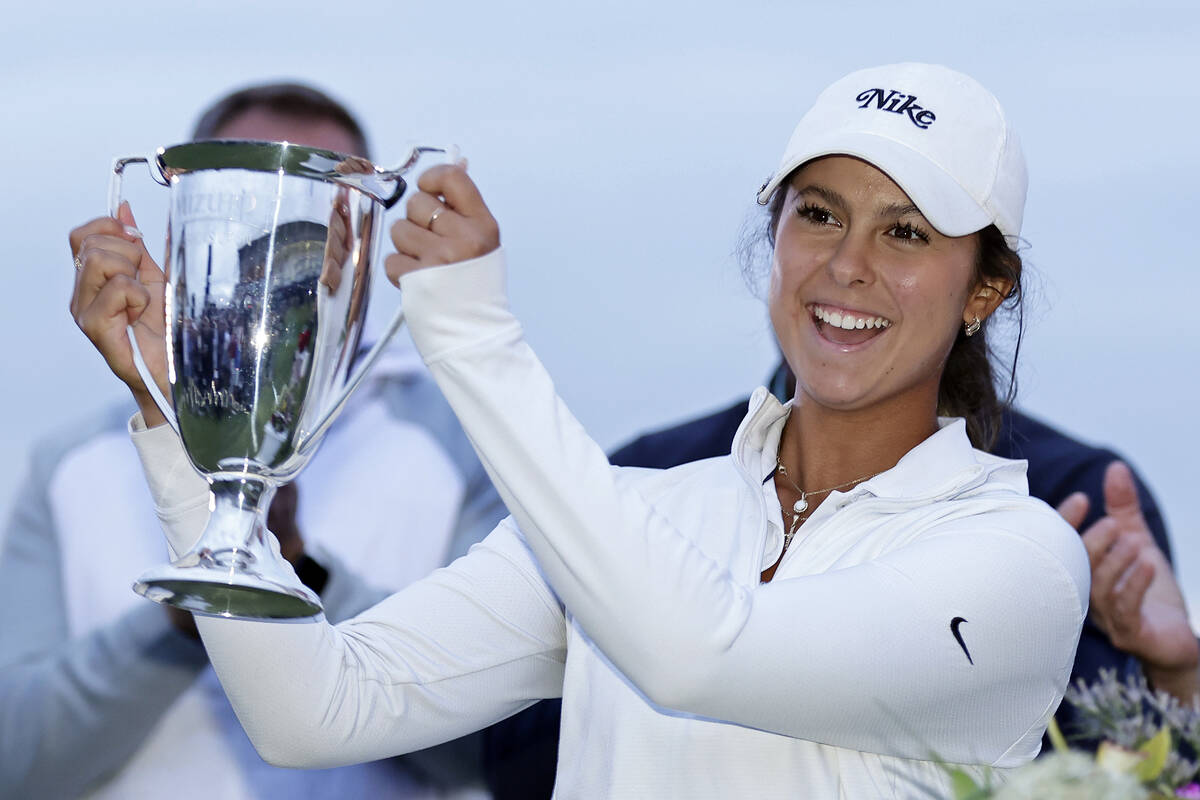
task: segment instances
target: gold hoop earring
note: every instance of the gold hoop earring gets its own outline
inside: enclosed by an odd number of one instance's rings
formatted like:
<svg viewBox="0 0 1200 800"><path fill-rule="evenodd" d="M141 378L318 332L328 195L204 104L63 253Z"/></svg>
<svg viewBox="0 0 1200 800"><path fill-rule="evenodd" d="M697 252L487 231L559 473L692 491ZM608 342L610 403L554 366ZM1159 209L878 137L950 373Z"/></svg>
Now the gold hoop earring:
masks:
<svg viewBox="0 0 1200 800"><path fill-rule="evenodd" d="M975 335L981 328L981 320L976 316L971 323L964 323L964 334L968 337Z"/></svg>

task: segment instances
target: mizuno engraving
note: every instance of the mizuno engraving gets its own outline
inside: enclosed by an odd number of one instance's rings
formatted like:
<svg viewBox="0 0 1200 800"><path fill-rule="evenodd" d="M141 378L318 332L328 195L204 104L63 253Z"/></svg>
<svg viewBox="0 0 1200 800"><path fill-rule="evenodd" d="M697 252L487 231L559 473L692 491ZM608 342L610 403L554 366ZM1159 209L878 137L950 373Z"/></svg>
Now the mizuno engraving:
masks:
<svg viewBox="0 0 1200 800"><path fill-rule="evenodd" d="M927 129L936 119L935 113L923 107L917 103L917 96L903 93L896 90L886 90L878 88L862 91L855 99L860 103L859 108L867 108L873 104L875 108L897 114L906 114L913 124L922 129Z"/></svg>
<svg viewBox="0 0 1200 800"><path fill-rule="evenodd" d="M257 197L249 192L197 192L182 195L177 198L173 214L187 221L202 219L217 219L238 220L251 214L257 206Z"/></svg>

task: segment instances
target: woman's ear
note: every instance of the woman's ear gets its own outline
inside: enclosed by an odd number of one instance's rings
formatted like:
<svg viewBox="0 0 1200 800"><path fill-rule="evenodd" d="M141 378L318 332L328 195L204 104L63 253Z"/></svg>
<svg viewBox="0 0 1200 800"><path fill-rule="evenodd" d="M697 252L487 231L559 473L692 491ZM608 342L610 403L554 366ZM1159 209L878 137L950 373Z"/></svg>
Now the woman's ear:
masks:
<svg viewBox="0 0 1200 800"><path fill-rule="evenodd" d="M994 312L1009 295L1013 286L1012 281L1001 278L988 278L977 286L973 291L964 310L963 323L968 324L975 320L984 321Z"/></svg>

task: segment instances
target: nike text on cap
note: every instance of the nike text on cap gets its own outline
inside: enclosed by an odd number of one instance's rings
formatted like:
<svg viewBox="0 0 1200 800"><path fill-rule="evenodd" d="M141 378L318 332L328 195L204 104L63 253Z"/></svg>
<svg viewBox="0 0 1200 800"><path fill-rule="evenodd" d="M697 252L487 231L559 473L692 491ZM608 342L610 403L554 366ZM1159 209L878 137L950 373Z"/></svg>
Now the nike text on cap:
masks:
<svg viewBox="0 0 1200 800"><path fill-rule="evenodd" d="M972 78L939 65L905 63L861 70L842 78L824 90L793 132L779 167L758 193L758 202L765 205L776 188L794 170L815 157L838 154L858 157L879 168L901 187L935 229L947 236L964 236L994 223L1005 236L1016 238L1020 232L1027 186L1026 166L1019 142L996 98Z"/></svg>

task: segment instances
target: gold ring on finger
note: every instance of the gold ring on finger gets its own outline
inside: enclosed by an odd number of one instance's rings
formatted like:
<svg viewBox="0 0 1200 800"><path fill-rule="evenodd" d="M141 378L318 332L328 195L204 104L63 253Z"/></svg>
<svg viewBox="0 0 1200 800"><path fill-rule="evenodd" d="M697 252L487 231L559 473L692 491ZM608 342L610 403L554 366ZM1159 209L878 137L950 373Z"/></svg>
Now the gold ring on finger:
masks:
<svg viewBox="0 0 1200 800"><path fill-rule="evenodd" d="M432 212L430 216L426 227L431 230L434 223L446 208L439 206Z"/></svg>

